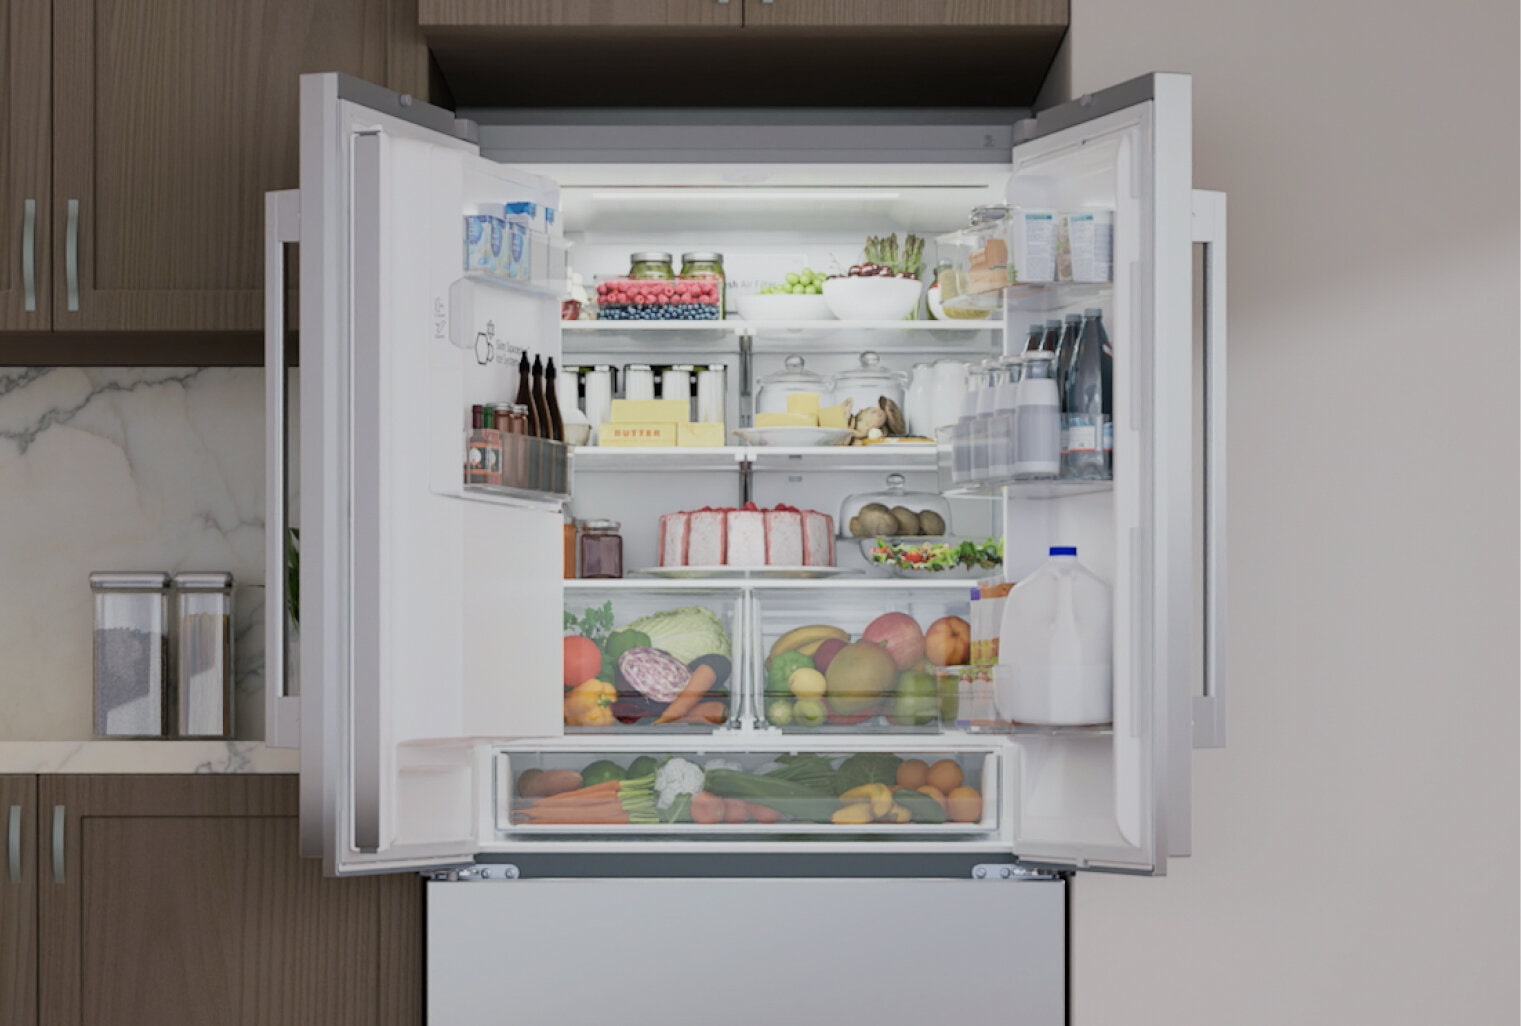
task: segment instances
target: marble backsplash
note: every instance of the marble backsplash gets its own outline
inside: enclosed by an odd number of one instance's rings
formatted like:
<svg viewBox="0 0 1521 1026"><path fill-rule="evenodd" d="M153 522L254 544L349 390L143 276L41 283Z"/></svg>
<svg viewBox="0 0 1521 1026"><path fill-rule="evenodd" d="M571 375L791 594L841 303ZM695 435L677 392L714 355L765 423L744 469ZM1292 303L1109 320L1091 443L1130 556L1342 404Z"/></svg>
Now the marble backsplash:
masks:
<svg viewBox="0 0 1521 1026"><path fill-rule="evenodd" d="M92 723L92 604L87 575L96 570L229 570L236 580L235 623L236 734L241 738L262 737L264 501L263 371L257 368L26 368L0 368L0 713L0 740L88 739Z"/></svg>

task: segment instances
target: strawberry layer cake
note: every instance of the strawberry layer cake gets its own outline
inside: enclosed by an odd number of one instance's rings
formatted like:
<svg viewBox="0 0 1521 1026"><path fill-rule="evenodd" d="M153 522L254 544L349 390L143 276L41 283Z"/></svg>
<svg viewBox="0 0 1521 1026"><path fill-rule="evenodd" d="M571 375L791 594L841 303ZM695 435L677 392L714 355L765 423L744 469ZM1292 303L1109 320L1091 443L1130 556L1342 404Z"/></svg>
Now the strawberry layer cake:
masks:
<svg viewBox="0 0 1521 1026"><path fill-rule="evenodd" d="M659 559L660 567L698 567L835 566L834 519L828 514L780 505L772 509L761 509L751 502L740 508L710 508L664 515L660 518Z"/></svg>

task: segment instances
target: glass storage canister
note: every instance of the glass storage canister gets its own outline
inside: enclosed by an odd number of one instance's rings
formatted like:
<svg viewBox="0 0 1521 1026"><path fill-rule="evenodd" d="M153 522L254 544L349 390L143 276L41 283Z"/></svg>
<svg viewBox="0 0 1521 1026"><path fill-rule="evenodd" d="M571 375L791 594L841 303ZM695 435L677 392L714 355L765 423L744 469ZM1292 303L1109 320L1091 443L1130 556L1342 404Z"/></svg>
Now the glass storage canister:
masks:
<svg viewBox="0 0 1521 1026"><path fill-rule="evenodd" d="M819 395L821 404L828 391L828 384L825 378L807 369L802 356L795 354L785 357L783 369L763 377L759 380L755 401L755 413L788 413L787 396L796 393L813 393Z"/></svg>
<svg viewBox="0 0 1521 1026"><path fill-rule="evenodd" d="M173 579L177 602L177 645L175 704L177 719L174 733L181 738L226 739L233 737L233 633L232 629L233 575L226 572L178 573Z"/></svg>
<svg viewBox="0 0 1521 1026"><path fill-rule="evenodd" d="M170 576L159 572L95 573L89 575L94 607L94 734L98 737L163 737L167 732L168 603Z"/></svg>
<svg viewBox="0 0 1521 1026"><path fill-rule="evenodd" d="M866 539L885 537L943 537L950 534L950 504L938 493L905 490L906 478L901 473L891 473L886 478L887 487L884 491L850 494L842 503L839 525L846 537Z"/></svg>
<svg viewBox="0 0 1521 1026"><path fill-rule="evenodd" d="M676 277L673 267L672 254L653 250L631 253L628 278L639 280L668 280Z"/></svg>
<svg viewBox="0 0 1521 1026"><path fill-rule="evenodd" d="M623 544L620 532L621 526L617 521L603 519L579 521L580 577L584 579L601 578L623 578Z"/></svg>
<svg viewBox="0 0 1521 1026"><path fill-rule="evenodd" d="M879 354L873 351L865 351L860 354L858 367L839 372L831 379L829 404L837 404L849 398L853 413L881 404L880 400L885 398L895 404L901 413L905 402L906 380L904 375L881 365Z"/></svg>
<svg viewBox="0 0 1521 1026"><path fill-rule="evenodd" d="M680 279L713 280L718 281L718 296L719 316L724 315L726 301L725 276L722 253L706 251L704 252L691 252L682 254L682 267L679 275Z"/></svg>

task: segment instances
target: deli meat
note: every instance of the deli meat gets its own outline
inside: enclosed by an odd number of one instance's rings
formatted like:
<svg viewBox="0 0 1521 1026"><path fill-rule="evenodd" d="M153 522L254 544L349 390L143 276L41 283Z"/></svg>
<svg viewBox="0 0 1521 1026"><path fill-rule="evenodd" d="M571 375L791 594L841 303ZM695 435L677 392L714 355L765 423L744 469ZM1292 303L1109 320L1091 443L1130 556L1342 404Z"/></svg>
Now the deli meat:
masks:
<svg viewBox="0 0 1521 1026"><path fill-rule="evenodd" d="M764 512L766 559L766 565L795 567L804 565L803 535L803 514L795 510L778 509Z"/></svg>
<svg viewBox="0 0 1521 1026"><path fill-rule="evenodd" d="M667 514L660 518L658 545L660 567L703 566L759 567L772 566L834 566L835 558L832 517L820 512L781 506L766 511L751 503L742 508L705 509Z"/></svg>

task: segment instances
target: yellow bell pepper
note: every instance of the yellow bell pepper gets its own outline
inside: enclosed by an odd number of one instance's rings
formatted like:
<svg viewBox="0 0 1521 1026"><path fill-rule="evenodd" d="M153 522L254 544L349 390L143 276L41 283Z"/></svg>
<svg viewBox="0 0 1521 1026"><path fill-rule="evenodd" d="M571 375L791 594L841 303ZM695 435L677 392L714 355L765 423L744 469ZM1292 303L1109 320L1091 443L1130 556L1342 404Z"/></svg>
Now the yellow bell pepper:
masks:
<svg viewBox="0 0 1521 1026"><path fill-rule="evenodd" d="M895 805L892 789L881 783L869 783L848 790L840 796L840 800L848 805L863 803L869 804L873 818L885 817Z"/></svg>
<svg viewBox="0 0 1521 1026"><path fill-rule="evenodd" d="M568 693L564 701L564 722L570 726L612 726L616 721L611 708L617 700L617 692L612 684L592 678L578 686Z"/></svg>
<svg viewBox="0 0 1521 1026"><path fill-rule="evenodd" d="M863 825L873 822L874 818L869 801L863 801L855 804L848 804L837 810L831 815L831 822L835 824L848 825Z"/></svg>

